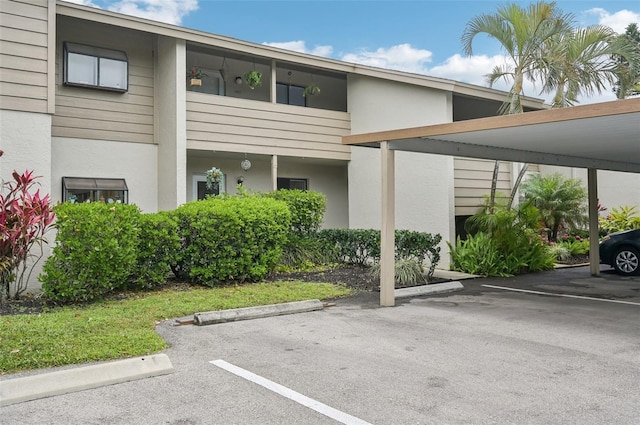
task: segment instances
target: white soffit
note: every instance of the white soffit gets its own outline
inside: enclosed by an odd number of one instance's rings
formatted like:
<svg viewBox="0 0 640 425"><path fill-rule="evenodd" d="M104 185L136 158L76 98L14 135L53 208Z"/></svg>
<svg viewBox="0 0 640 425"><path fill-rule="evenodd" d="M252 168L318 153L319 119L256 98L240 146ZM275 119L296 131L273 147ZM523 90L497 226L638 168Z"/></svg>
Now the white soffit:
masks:
<svg viewBox="0 0 640 425"><path fill-rule="evenodd" d="M391 131L348 136L343 137L344 144L378 147L381 141L388 141L390 149L397 150L489 159L633 172L640 172L640 98L637 98L554 110L538 111L515 115L493 117Z"/></svg>

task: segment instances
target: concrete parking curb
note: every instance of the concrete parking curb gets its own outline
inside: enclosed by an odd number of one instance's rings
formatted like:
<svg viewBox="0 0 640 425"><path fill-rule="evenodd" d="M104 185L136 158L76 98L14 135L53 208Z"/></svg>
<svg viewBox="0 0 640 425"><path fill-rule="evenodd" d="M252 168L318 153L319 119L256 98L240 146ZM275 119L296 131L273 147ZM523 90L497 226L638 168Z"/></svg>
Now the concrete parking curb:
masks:
<svg viewBox="0 0 640 425"><path fill-rule="evenodd" d="M194 324L199 326L243 320L269 317L273 316L322 310L324 306L322 302L318 300L303 301L252 307L196 313L194 316Z"/></svg>
<svg viewBox="0 0 640 425"><path fill-rule="evenodd" d="M406 288L395 289L394 294L396 298L403 298L443 293L456 291L464 289L462 283L458 281L440 283Z"/></svg>
<svg viewBox="0 0 640 425"><path fill-rule="evenodd" d="M4 380L0 381L0 406L3 406L78 391L140 379L172 373L174 369L166 353L147 356L88 366L57 371L48 373Z"/></svg>

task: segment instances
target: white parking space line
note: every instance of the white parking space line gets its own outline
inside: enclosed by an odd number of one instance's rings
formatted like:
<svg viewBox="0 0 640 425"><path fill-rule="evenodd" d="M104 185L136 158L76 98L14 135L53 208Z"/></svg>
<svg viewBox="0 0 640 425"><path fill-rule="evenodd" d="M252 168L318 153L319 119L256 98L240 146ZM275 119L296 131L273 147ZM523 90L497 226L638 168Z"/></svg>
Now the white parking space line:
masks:
<svg viewBox="0 0 640 425"><path fill-rule="evenodd" d="M614 300L598 298L583 296L564 294L559 294L537 291L528 290L512 288L499 286L489 285L484 285L484 284L480 286L490 288L518 292L528 293L542 295L571 298L597 301L623 304L640 306L640 303L618 300Z"/></svg>
<svg viewBox="0 0 640 425"><path fill-rule="evenodd" d="M313 410L346 425L372 425L367 422L326 405L258 375L219 359L220 360L210 361L210 363L236 375L294 401Z"/></svg>

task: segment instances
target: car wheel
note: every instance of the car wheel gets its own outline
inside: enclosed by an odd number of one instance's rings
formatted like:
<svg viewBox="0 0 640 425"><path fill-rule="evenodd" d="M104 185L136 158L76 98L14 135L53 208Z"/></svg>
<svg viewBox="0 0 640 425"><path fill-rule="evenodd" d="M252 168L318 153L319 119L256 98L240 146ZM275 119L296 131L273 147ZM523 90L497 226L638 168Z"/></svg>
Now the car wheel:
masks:
<svg viewBox="0 0 640 425"><path fill-rule="evenodd" d="M640 253L636 249L629 247L624 247L615 252L613 265L617 272L623 275L627 275L628 276L637 274L640 270Z"/></svg>

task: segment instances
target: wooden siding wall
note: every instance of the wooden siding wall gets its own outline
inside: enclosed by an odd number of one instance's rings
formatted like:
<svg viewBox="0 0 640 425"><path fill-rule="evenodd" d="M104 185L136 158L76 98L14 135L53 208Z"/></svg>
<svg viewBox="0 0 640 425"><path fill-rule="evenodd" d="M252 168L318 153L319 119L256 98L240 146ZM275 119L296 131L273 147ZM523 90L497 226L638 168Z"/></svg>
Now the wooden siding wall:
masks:
<svg viewBox="0 0 640 425"><path fill-rule="evenodd" d="M466 158L454 158L455 194L455 215L473 215L484 202L484 196L490 194L492 177L494 168L494 161ZM497 190L506 194L510 194L511 182L511 163L507 162L501 162L498 178Z"/></svg>
<svg viewBox="0 0 640 425"><path fill-rule="evenodd" d="M0 104L3 109L7 109L40 113L47 113L48 85L47 71L48 67L48 0L0 0Z"/></svg>
<svg viewBox="0 0 640 425"><path fill-rule="evenodd" d="M56 111L53 121L52 135L58 137L80 138L145 143L154 143L154 36L147 33L78 20L58 15L56 69ZM63 43L65 41L123 51L127 54L129 66L128 84L128 92L120 93L88 88L64 86L62 80Z"/></svg>
<svg viewBox="0 0 640 425"><path fill-rule="evenodd" d="M187 144L188 148L232 152L266 154L346 160L350 160L350 147L341 144L341 136L350 134L350 118L349 113L255 101L189 92L187 96Z"/></svg>

